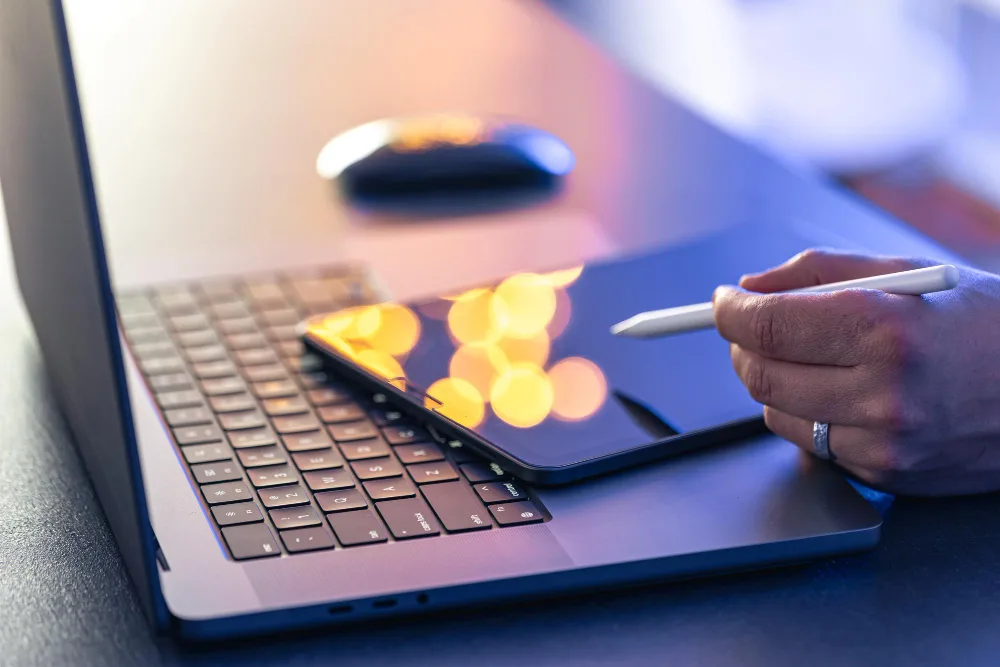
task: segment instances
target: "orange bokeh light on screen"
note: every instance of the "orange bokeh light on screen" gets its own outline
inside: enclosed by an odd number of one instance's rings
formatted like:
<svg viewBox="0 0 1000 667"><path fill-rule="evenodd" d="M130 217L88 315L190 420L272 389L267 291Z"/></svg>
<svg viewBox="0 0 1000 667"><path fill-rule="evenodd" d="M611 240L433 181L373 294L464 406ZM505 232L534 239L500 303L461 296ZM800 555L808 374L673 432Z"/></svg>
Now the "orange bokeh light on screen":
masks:
<svg viewBox="0 0 1000 667"><path fill-rule="evenodd" d="M577 280L582 273L584 267L581 265L571 268L542 274L544 278L548 281L551 286L558 288L564 288L570 285Z"/></svg>
<svg viewBox="0 0 1000 667"><path fill-rule="evenodd" d="M599 367L589 360L578 357L569 357L558 362L548 372L554 394L552 412L555 417L567 421L579 421L589 418L604 404L607 396L607 385L605 377Z"/></svg>
<svg viewBox="0 0 1000 667"><path fill-rule="evenodd" d="M571 319L572 309L571 301L567 293L563 290L556 290L556 309L553 317L547 326L547 332L550 339L554 340L563 334L569 324Z"/></svg>
<svg viewBox="0 0 1000 667"><path fill-rule="evenodd" d="M553 402L553 392L551 382L542 369L532 364L518 364L502 375L493 385L490 397L493 410L498 417L509 425L520 428L530 428L544 421L551 409Z"/></svg>
<svg viewBox="0 0 1000 667"><path fill-rule="evenodd" d="M467 344L494 343L503 335L507 325L507 314L504 307L494 304L494 293L488 289L480 288L468 291L457 297L452 304L447 317L450 334L460 343Z"/></svg>
<svg viewBox="0 0 1000 667"><path fill-rule="evenodd" d="M498 378L509 369L510 364L503 351L494 344L468 344L460 347L454 354L449 364L449 376L467 381L475 387L481 396L489 397L492 386Z"/></svg>
<svg viewBox="0 0 1000 667"><path fill-rule="evenodd" d="M529 338L521 338L505 337L499 340L496 345L503 353L511 364L528 363L543 367L548 360L550 349L550 341L547 333L544 329Z"/></svg>
<svg viewBox="0 0 1000 667"><path fill-rule="evenodd" d="M426 390L425 407L435 411L468 428L474 428L481 423L485 415L485 401L477 389L469 382L461 378L449 377L436 381Z"/></svg>
<svg viewBox="0 0 1000 667"><path fill-rule="evenodd" d="M381 321L381 312L378 306L359 306L338 311L324 317L321 325L326 332L344 339L355 339L364 338L372 334L379 328Z"/></svg>
<svg viewBox="0 0 1000 667"><path fill-rule="evenodd" d="M406 354L415 346L419 338L421 329L418 317L407 307L392 303L386 303L376 307L380 313L378 326L361 338L373 348L398 357Z"/></svg>
<svg viewBox="0 0 1000 667"><path fill-rule="evenodd" d="M405 374L400 364L395 358L385 351L376 349L366 349L357 352L353 358L360 365L376 374L388 379L403 378Z"/></svg>
<svg viewBox="0 0 1000 667"><path fill-rule="evenodd" d="M544 330L554 316L556 308L556 299L555 290L545 277L533 273L520 273L508 277L496 289L492 304L492 308L497 318L505 318L504 334L510 337L529 338Z"/></svg>

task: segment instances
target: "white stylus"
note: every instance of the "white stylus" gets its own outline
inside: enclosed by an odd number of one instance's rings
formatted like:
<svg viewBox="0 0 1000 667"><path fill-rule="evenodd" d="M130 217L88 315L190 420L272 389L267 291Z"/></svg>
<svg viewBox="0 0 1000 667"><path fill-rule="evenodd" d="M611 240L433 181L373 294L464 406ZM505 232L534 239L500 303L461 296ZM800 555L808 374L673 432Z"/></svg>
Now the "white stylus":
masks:
<svg viewBox="0 0 1000 667"><path fill-rule="evenodd" d="M814 293L832 292L845 289L871 289L893 294L920 295L949 290L959 283L959 271L953 265L939 265L931 267L792 290L789 293L809 292ZM715 325L712 302L707 302L653 311L643 312L612 326L611 333L617 336L640 338L661 337L691 331L713 328Z"/></svg>

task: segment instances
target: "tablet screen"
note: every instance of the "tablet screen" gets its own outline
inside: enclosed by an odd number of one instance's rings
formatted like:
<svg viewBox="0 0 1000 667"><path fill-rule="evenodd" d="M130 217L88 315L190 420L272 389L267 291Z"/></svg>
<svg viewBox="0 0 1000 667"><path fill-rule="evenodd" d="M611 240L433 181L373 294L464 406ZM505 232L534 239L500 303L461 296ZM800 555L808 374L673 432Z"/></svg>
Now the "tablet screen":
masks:
<svg viewBox="0 0 1000 667"><path fill-rule="evenodd" d="M359 307L310 320L310 334L326 347L416 395L422 395L425 407L435 410L527 464L546 467L568 466L653 442L673 433L683 433L760 415L761 408L750 398L732 370L728 346L713 329L654 341L613 337L608 330L615 323L641 311L708 300L715 286L740 274L724 258L746 257L746 242L738 232L693 245L634 258L544 272L519 272L494 283L415 303L393 303ZM720 266L706 265L707 250Z"/></svg>

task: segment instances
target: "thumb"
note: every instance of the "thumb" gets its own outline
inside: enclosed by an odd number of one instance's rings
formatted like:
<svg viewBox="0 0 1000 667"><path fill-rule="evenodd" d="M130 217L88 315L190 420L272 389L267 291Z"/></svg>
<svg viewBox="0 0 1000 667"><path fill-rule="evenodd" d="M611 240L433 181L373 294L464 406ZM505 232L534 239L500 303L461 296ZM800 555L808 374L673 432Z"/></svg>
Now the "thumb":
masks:
<svg viewBox="0 0 1000 667"><path fill-rule="evenodd" d="M752 292L769 293L869 277L930 266L935 263L929 260L872 256L824 250L811 249L797 255L782 265L759 274L747 275L740 280L739 286Z"/></svg>

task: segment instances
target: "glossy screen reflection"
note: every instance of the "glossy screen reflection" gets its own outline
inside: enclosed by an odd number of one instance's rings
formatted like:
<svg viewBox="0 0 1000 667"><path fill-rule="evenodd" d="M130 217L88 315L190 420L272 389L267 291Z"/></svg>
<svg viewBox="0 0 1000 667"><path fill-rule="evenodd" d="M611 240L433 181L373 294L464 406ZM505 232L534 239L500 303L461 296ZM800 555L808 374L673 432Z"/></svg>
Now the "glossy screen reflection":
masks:
<svg viewBox="0 0 1000 667"><path fill-rule="evenodd" d="M713 331L654 341L638 341L611 337L609 326L635 312L707 298L714 286L711 278L693 279L695 256L668 251L649 256L546 272L513 274L493 285L477 287L421 302L360 307L312 319L308 329L315 342L415 396L426 396L423 403L526 464L543 467L567 466L661 440L668 432L685 433L759 415L759 407L751 401L731 370L727 346ZM679 283L677 275L689 276Z"/></svg>
<svg viewBox="0 0 1000 667"><path fill-rule="evenodd" d="M567 291L583 272L583 266L547 273L517 273L494 286L477 288L442 298L437 302L413 306L391 303L347 309L310 322L310 333L359 365L401 387L407 382L426 389L425 407L436 410L466 428L477 430L491 420L518 429L532 429L549 420L584 421L599 411L608 398L607 383L599 366L587 358L574 356L552 357L553 342L564 334L571 319L572 303ZM428 375L424 368L441 363L438 373Z"/></svg>

